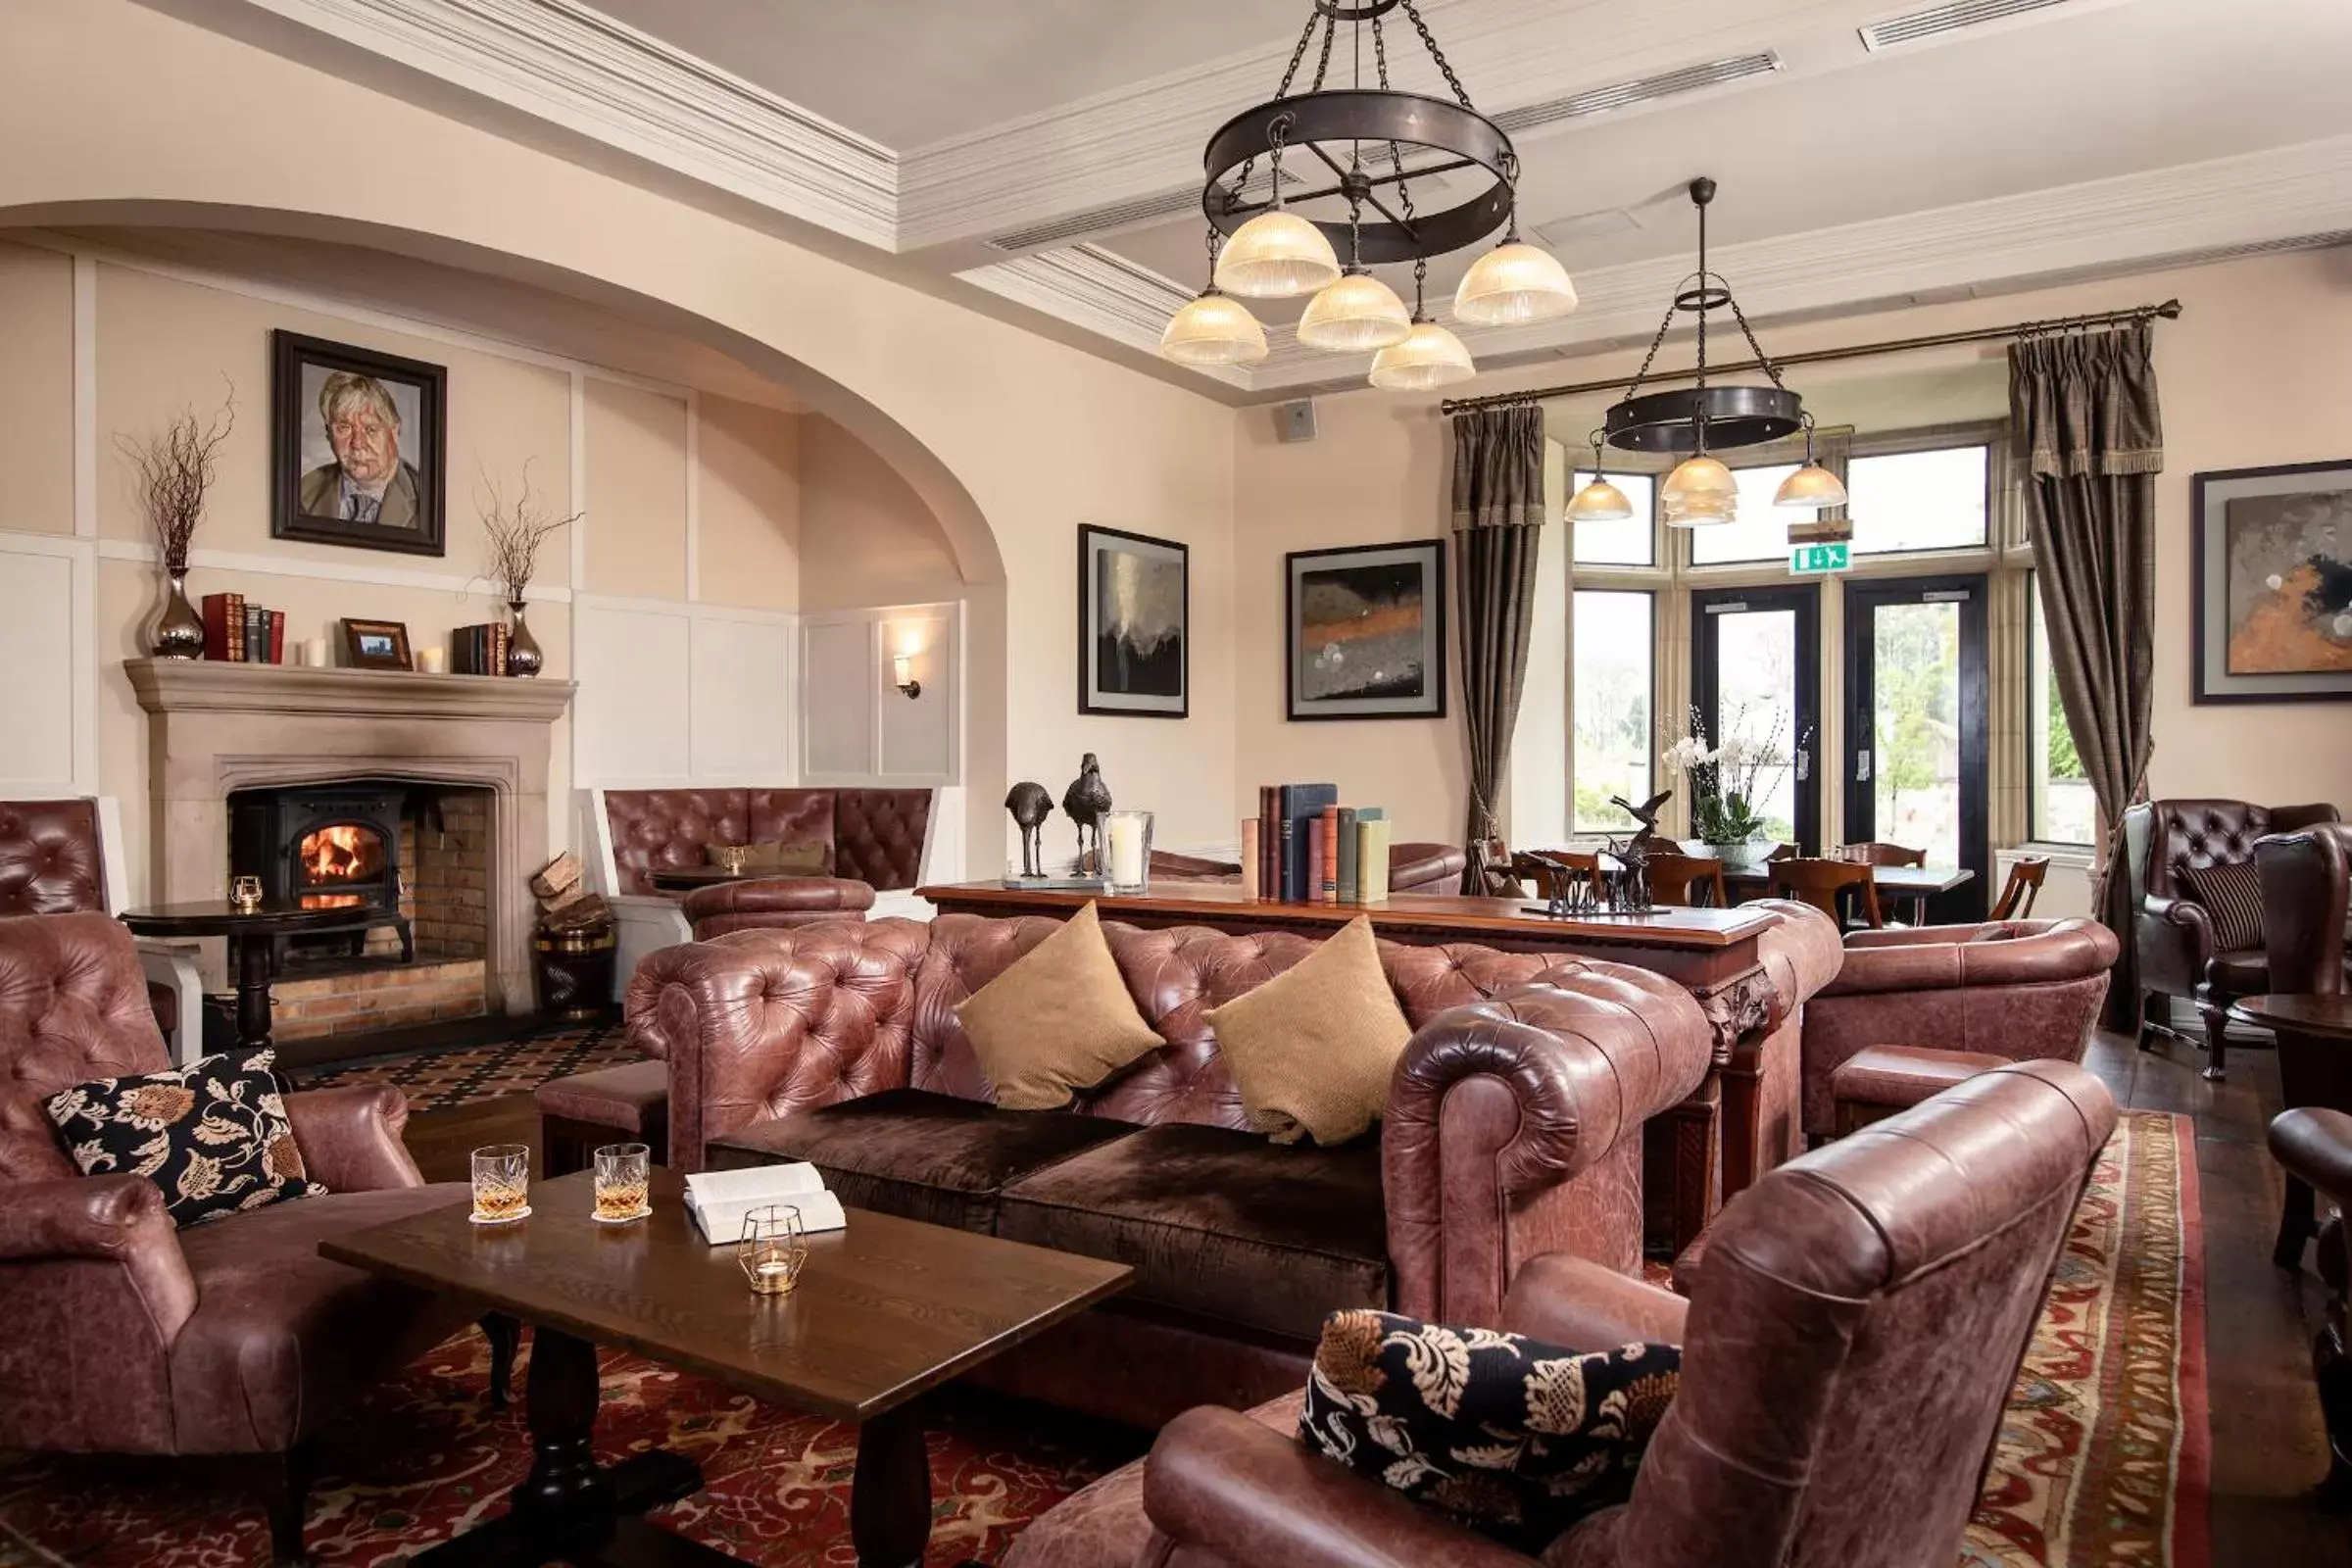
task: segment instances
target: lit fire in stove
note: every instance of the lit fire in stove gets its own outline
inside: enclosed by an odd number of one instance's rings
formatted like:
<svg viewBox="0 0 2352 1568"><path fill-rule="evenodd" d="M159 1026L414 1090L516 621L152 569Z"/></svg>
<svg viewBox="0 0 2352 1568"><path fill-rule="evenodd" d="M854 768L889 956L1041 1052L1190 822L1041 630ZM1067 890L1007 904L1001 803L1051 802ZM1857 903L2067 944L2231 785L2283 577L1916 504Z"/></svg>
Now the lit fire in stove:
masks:
<svg viewBox="0 0 2352 1568"><path fill-rule="evenodd" d="M335 824L306 835L301 845L300 858L306 885L315 886L374 880L380 873L380 845L375 833L354 824Z"/></svg>

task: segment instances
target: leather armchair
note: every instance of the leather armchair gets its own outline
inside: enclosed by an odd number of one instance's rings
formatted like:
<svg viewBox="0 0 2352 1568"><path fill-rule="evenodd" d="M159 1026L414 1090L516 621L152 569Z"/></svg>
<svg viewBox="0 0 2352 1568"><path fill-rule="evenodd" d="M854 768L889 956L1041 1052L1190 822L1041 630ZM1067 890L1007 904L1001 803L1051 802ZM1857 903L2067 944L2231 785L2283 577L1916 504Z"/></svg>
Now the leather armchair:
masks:
<svg viewBox="0 0 2352 1568"><path fill-rule="evenodd" d="M1832 1077L1842 1063L1872 1046L1903 1046L1986 1054L2013 1060L2081 1060L2121 949L2114 935L2093 919L2064 918L1851 932L1844 937L1844 965L1807 1005L1803 1029L1803 1120L1807 1136L1827 1139L1838 1132Z"/></svg>
<svg viewBox="0 0 2352 1568"><path fill-rule="evenodd" d="M1690 1302L1585 1260L1556 1254L1529 1262L1501 1304L1501 1326L1584 1351L1644 1339L1683 1346L1683 1382L1625 1505L1594 1514L1553 1542L1539 1560L1551 1568L1844 1568L1844 1564L1954 1562L2019 1362L2038 1316L2081 1191L2116 1118L2111 1097L2089 1073L2069 1063L2010 1064L1770 1173L1725 1209ZM1045 1515L1016 1541L1005 1568L1517 1568L1534 1562L1300 1446L1289 1429L1295 1403L1249 1413L1199 1407L1163 1428L1148 1459L1102 1478Z"/></svg>
<svg viewBox="0 0 2352 1568"><path fill-rule="evenodd" d="M0 919L0 1448L135 1454L250 1456L269 1505L277 1560L299 1561L310 1438L362 1389L449 1335L469 1316L463 1306L326 1261L316 1252L320 1239L466 1199L464 1184L424 1185L401 1142L406 1101L387 1085L288 1094L284 1102L310 1175L331 1191L176 1231L152 1181L125 1175L80 1176L48 1124L41 1102L74 1083L168 1067L127 930L104 914L87 912Z"/></svg>
<svg viewBox="0 0 2352 1568"><path fill-rule="evenodd" d="M2144 1050L2170 1026L2161 1021L2173 997L2193 1000L2202 1018L2209 1057L2204 1077L2220 1080L2226 1073L2226 1015L2232 1001L2271 989L2266 956L2261 949L2223 950L2217 945L2210 916L2191 895L2181 871L2253 859L2253 843L2263 836L2339 820L2336 807L2325 803L2272 808L2228 799L2180 799L2147 802L2130 808L2125 814L2126 863L2134 917L2134 942L2141 995L2138 1045Z"/></svg>
<svg viewBox="0 0 2352 1568"><path fill-rule="evenodd" d="M2265 953L2271 990L2283 993L2339 994L2352 988L2352 949L2347 946L2347 906L2352 901L2352 827L2328 822L2299 832L2272 834L2256 841L2253 847L2264 909Z"/></svg>

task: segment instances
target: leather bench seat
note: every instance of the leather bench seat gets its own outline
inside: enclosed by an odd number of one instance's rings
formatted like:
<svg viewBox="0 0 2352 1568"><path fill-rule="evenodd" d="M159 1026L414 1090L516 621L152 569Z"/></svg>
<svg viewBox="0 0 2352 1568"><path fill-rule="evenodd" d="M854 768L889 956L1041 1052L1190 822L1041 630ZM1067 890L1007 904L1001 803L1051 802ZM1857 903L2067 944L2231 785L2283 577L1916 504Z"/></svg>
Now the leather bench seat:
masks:
<svg viewBox="0 0 2352 1568"><path fill-rule="evenodd" d="M539 1113L629 1135L641 1140L664 1127L668 1083L666 1062L646 1059L549 1080L534 1091L534 1102Z"/></svg>
<svg viewBox="0 0 2352 1568"><path fill-rule="evenodd" d="M996 1233L1004 1239L1127 1263L1137 1276L1123 1298L1311 1344L1328 1312L1345 1307L1388 1308L1391 1302L1380 1140L1369 1136L1336 1148L1274 1145L1262 1134L1190 1123L1163 1123L1089 1150L1014 1183L1004 1194Z"/></svg>
<svg viewBox="0 0 2352 1568"><path fill-rule="evenodd" d="M1129 1122L1057 1111L1009 1111L956 1096L902 1087L748 1127L710 1144L710 1165L717 1170L799 1159L814 1164L843 1204L988 1235L996 1230L1001 1192L1009 1184L1074 1154L1137 1131Z"/></svg>

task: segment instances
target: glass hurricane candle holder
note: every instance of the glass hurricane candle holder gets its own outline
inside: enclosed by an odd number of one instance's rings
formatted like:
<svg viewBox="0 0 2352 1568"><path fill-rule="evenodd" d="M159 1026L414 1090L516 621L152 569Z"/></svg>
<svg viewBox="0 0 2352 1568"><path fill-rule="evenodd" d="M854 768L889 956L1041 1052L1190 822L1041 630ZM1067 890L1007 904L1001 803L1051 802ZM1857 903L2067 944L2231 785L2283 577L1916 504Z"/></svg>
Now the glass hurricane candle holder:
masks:
<svg viewBox="0 0 2352 1568"><path fill-rule="evenodd" d="M608 1224L631 1221L650 1215L650 1151L642 1142L599 1147L594 1152L594 1219Z"/></svg>
<svg viewBox="0 0 2352 1568"><path fill-rule="evenodd" d="M755 1295L779 1296L791 1293L808 1254L800 1209L794 1205L772 1205L752 1210L745 1218L736 1256Z"/></svg>
<svg viewBox="0 0 2352 1568"><path fill-rule="evenodd" d="M1149 872L1153 819L1151 811L1109 810L1103 817L1104 869L1111 894L1140 895L1148 891Z"/></svg>
<svg viewBox="0 0 2352 1568"><path fill-rule="evenodd" d="M471 1219L477 1224L499 1224L524 1218L531 1212L528 1201L531 1153L527 1144L491 1145L471 1152L472 1207Z"/></svg>
<svg viewBox="0 0 2352 1568"><path fill-rule="evenodd" d="M232 878L230 890L231 903L239 912L254 913L259 911L264 902L264 897L261 879L256 875L239 875Z"/></svg>

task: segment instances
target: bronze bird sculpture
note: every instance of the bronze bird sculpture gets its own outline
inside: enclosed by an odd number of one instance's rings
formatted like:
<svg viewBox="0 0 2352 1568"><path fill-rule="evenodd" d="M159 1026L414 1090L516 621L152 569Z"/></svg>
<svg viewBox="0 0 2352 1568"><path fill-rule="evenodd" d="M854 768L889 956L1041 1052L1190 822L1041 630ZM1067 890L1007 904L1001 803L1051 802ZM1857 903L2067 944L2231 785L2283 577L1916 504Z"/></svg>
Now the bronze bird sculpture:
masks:
<svg viewBox="0 0 2352 1568"><path fill-rule="evenodd" d="M1078 827L1079 869L1082 874L1096 874L1102 869L1101 837L1102 816L1112 808L1112 798L1102 778L1096 754L1084 753L1080 776L1070 784L1062 796L1062 808Z"/></svg>
<svg viewBox="0 0 2352 1568"><path fill-rule="evenodd" d="M1014 784L1005 799L1004 806L1021 830L1022 877L1042 878L1042 824L1053 814L1054 801L1044 786L1029 780Z"/></svg>

